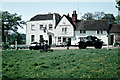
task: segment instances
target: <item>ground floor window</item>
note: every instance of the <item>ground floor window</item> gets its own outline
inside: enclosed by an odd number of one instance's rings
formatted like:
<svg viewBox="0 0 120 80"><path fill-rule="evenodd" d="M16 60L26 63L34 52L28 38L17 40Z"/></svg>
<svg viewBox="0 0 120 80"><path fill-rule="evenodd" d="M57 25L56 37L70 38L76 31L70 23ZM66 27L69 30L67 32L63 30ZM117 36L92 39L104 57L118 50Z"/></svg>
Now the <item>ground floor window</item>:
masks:
<svg viewBox="0 0 120 80"><path fill-rule="evenodd" d="M66 42L66 38L63 38L63 42Z"/></svg>
<svg viewBox="0 0 120 80"><path fill-rule="evenodd" d="M33 35L31 35L31 41L32 43L35 39L35 36Z"/></svg>
<svg viewBox="0 0 120 80"><path fill-rule="evenodd" d="M58 42L61 42L61 37L58 37Z"/></svg>
<svg viewBox="0 0 120 80"><path fill-rule="evenodd" d="M43 35L40 35L40 40L39 38L40 42L43 41Z"/></svg>

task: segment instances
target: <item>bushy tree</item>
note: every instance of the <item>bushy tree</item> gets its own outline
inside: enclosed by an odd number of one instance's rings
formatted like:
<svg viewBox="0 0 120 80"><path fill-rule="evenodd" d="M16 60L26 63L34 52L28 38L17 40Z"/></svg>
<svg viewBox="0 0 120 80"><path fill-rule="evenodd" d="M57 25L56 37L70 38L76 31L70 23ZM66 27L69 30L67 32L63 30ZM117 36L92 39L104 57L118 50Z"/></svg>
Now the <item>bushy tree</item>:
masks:
<svg viewBox="0 0 120 80"><path fill-rule="evenodd" d="M109 13L107 15L106 13L104 17L101 18L103 19L107 19L111 22L114 23L115 19L114 15Z"/></svg>
<svg viewBox="0 0 120 80"><path fill-rule="evenodd" d="M25 44L25 38L26 38L25 34L21 34L11 33L13 34L9 34L8 37L9 44L15 44L15 40L17 40L17 43L20 44Z"/></svg>
<svg viewBox="0 0 120 80"><path fill-rule="evenodd" d="M88 12L86 13L82 16L82 19L89 20L95 19L94 18L94 17L93 13Z"/></svg>
<svg viewBox="0 0 120 80"><path fill-rule="evenodd" d="M99 12L97 11L93 13L89 12L85 13L82 17L82 19L88 20L92 20L95 19L96 20L100 20L105 14L103 11Z"/></svg>
<svg viewBox="0 0 120 80"><path fill-rule="evenodd" d="M120 10L120 0L116 0L116 5L117 3L116 8L118 8L119 12Z"/></svg>
<svg viewBox="0 0 120 80"><path fill-rule="evenodd" d="M105 16L105 14L102 10L102 12L97 12L99 11L95 12L94 13L94 17L96 20L100 20L101 18Z"/></svg>
<svg viewBox="0 0 120 80"><path fill-rule="evenodd" d="M25 24L24 20L23 22L21 16L18 16L16 13L12 14L11 14L7 11L2 11L2 41L5 42L5 38L4 31L6 30L10 32L11 31L17 34L20 34L17 32L18 28L19 27L23 28L23 26L21 25Z"/></svg>

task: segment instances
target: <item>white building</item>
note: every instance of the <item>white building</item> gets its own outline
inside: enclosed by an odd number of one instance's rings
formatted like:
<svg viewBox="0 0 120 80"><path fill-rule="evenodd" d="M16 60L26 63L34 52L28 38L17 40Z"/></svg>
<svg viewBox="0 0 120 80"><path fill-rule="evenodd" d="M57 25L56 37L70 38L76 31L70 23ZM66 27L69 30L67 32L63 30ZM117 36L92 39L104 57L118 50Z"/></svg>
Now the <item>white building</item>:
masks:
<svg viewBox="0 0 120 80"><path fill-rule="evenodd" d="M33 42L40 42L40 40L45 39L43 40L48 40L49 42L49 44L54 44L55 42L53 41L55 40L51 38L54 37L50 35L53 34L54 34L54 26L56 25L60 18L60 15L56 13L52 14L51 13L47 14L43 14L37 15L30 19L30 21L27 21L26 34L26 45L29 45Z"/></svg>
<svg viewBox="0 0 120 80"><path fill-rule="evenodd" d="M62 44L69 40L72 46L73 45L78 45L78 42L86 37L90 35L95 36L101 39L105 43L103 44L107 44L107 33L108 27L109 25L108 20L85 20L81 21L77 19L77 16L76 11L73 11L72 18L67 15L68 16L64 15L61 18L60 15L55 13L53 14L43 14L37 15L32 18L31 19L31 20L27 22L27 27L26 31L27 29L26 38L26 45L30 45L33 42L40 42L40 40L45 39L43 40L48 40L49 45L64 45ZM111 43L111 38L110 36L109 43Z"/></svg>

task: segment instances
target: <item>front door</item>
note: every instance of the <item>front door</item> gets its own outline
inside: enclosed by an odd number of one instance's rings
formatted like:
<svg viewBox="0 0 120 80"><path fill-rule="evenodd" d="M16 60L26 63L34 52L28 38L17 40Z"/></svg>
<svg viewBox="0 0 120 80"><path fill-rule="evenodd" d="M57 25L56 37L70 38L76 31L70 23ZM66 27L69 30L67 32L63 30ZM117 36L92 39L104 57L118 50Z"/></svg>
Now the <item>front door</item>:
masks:
<svg viewBox="0 0 120 80"><path fill-rule="evenodd" d="M53 44L52 43L52 35L49 35L49 45Z"/></svg>
<svg viewBox="0 0 120 80"><path fill-rule="evenodd" d="M112 35L110 36L111 40L110 45L113 45L114 41L114 35Z"/></svg>
<svg viewBox="0 0 120 80"><path fill-rule="evenodd" d="M68 38L68 42L70 46L71 44L71 38Z"/></svg>

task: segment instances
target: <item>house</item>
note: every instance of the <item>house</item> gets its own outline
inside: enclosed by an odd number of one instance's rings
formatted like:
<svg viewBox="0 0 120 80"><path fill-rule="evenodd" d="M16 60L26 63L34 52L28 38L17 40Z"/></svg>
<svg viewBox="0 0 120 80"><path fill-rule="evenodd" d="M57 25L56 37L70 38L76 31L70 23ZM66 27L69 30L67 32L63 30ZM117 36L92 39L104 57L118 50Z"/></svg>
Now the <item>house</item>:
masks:
<svg viewBox="0 0 120 80"><path fill-rule="evenodd" d="M112 39L111 40L111 44L115 43L116 42L120 42L120 24L113 24L113 25L110 30L110 34Z"/></svg>
<svg viewBox="0 0 120 80"><path fill-rule="evenodd" d="M33 42L40 42L40 40L48 40L50 45L53 44L54 44L54 38L53 40L51 34L54 34L54 27L58 22L60 18L60 15L56 13L51 14L51 13L48 14L39 14L35 16L28 21L27 20L26 33L26 45L29 45Z"/></svg>
<svg viewBox="0 0 120 80"><path fill-rule="evenodd" d="M30 21L27 21L26 41L26 45L30 45L33 42L40 42L40 40L48 40L49 45L62 45L68 41L68 39L72 46L73 45L78 45L78 43L79 41L84 39L86 37L90 35L95 36L101 39L104 43L105 44L107 44L108 43L107 32L109 24L109 21L107 20L82 20L82 21L77 19L77 16L76 11L73 11L72 17L71 17L68 15L63 15L62 18L59 14L55 13L51 14L52 13L46 14L41 14L37 15L30 19ZM111 41L109 38L109 43L110 45Z"/></svg>

